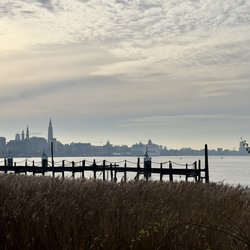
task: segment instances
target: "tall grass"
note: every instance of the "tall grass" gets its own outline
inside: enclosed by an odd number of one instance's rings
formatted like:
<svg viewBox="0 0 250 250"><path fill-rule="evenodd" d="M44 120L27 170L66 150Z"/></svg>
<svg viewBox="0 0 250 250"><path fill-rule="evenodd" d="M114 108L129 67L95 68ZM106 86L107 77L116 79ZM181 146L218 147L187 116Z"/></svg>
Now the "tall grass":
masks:
<svg viewBox="0 0 250 250"><path fill-rule="evenodd" d="M0 175L0 249L106 249L110 250L141 249L155 250L170 249L215 249L250 249L250 194L247 189L219 184L151 182L112 183L100 181L62 180L57 178L5 175Z"/></svg>

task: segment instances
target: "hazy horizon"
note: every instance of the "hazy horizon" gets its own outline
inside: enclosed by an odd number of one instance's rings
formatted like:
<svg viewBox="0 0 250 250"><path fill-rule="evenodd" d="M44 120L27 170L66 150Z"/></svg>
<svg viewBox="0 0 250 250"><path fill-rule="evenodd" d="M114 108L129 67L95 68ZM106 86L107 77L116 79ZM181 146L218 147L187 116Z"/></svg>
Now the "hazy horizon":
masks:
<svg viewBox="0 0 250 250"><path fill-rule="evenodd" d="M250 2L246 0L217 1L213 0L189 0L184 2L176 0L158 0L153 2L146 0L2 0L0 4L0 78L0 114L1 118L0 135L10 140L29 125L30 133L41 133L46 139L49 119L52 118L55 138L64 143L77 142L104 143L108 140L114 144L131 144L141 142L145 143L150 139L157 144L173 148L191 147L199 150L207 144L212 148L238 149L240 137L250 140L249 126L250 122L249 106L250 86Z"/></svg>

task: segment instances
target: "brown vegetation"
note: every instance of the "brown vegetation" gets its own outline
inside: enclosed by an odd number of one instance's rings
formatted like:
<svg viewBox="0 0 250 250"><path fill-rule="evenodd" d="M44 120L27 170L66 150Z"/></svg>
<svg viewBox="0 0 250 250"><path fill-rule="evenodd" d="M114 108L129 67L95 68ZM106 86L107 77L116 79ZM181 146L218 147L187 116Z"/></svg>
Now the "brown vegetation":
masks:
<svg viewBox="0 0 250 250"><path fill-rule="evenodd" d="M0 175L0 249L106 249L111 250L140 249L157 250L168 249L216 249L250 249L250 193L242 187L233 187L221 184L150 182L113 183L100 181L64 180L58 178L5 175Z"/></svg>

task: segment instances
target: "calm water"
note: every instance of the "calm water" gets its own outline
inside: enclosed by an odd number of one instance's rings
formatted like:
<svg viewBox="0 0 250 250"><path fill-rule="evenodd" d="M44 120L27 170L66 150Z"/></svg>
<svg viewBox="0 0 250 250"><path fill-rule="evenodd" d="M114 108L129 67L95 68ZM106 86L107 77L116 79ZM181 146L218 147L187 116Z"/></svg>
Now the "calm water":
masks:
<svg viewBox="0 0 250 250"><path fill-rule="evenodd" d="M210 181L215 182L221 182L236 185L250 186L250 156L226 156L222 157L216 156L210 156L209 161ZM78 166L83 159L92 162L94 158L95 158L97 162L101 162L104 159L110 162L117 162L121 166L123 166L125 158L128 161L127 166L133 166L137 161L137 157L74 157L69 158L54 158L55 166L60 165L61 160L65 160L67 166L70 166L70 161L75 161ZM159 167L159 163L171 161L179 164L192 163L197 160L201 159L202 169L204 166L204 157L198 156L199 157L191 156L178 157L168 156L162 156L158 157L152 157L153 167ZM28 158L28 163L30 166L33 159L37 164L41 162L40 158ZM16 165L23 165L22 162L24 159L17 158L13 161L18 163ZM90 178L94 176L91 172L86 172L85 177ZM176 181L180 180L184 180L184 178L180 176L173 176ZM133 174L128 174L128 179L132 179L136 176ZM159 180L159 175L153 175L152 178ZM117 176L118 180L122 178L123 174L121 173ZM173 164L173 168L177 168L182 166ZM102 178L102 175L98 173L98 178ZM168 175L163 179L168 181ZM141 161L143 161L143 157L140 157ZM76 178L81 175L76 174ZM168 167L168 163L164 166ZM86 165L90 165L87 162ZM68 175L70 178L70 173Z"/></svg>

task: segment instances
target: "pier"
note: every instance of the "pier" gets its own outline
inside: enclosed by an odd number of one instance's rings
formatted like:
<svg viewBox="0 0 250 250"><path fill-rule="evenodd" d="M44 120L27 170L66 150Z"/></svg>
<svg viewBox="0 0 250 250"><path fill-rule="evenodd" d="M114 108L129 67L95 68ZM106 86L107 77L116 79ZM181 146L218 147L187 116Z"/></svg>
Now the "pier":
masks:
<svg viewBox="0 0 250 250"><path fill-rule="evenodd" d="M118 180L117 175L122 174L121 181L127 182L130 178L128 178L128 173L133 174L133 179L138 180L142 179L149 180L154 173L154 180L164 181L162 180L174 181L174 176L182 176L186 181L193 180L197 182L209 182L208 150L207 144L205 145L204 154L204 167L202 167L201 160L198 160L192 163L180 163L169 161L159 163L148 161L141 161L139 157L136 162L125 160L117 162L111 162L106 160L98 161L94 160L91 162L86 160L78 161L79 162L63 160L59 162L55 162L52 154L51 162L44 154L40 162L31 161L26 159L26 160L19 162L15 162L13 158L4 158L0 163L0 172L7 174L10 173L19 174L42 175L49 174L54 177L60 173L59 177L64 178L68 176L75 178L77 173L80 174L80 178L86 178L86 172L92 172L94 179L101 179L105 181L112 181L116 182Z"/></svg>

